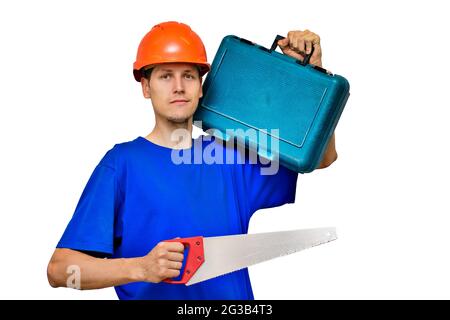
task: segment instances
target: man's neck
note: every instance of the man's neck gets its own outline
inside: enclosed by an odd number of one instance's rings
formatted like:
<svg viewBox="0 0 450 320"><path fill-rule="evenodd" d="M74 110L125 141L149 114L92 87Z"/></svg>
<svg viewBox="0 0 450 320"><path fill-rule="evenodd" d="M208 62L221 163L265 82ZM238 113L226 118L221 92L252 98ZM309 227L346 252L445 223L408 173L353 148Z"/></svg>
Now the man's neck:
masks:
<svg viewBox="0 0 450 320"><path fill-rule="evenodd" d="M151 133L146 136L147 139L154 143L168 148L175 149L186 149L191 147L192 141L192 116L188 121L180 123L173 122L166 119L162 120L157 119L155 126Z"/></svg>

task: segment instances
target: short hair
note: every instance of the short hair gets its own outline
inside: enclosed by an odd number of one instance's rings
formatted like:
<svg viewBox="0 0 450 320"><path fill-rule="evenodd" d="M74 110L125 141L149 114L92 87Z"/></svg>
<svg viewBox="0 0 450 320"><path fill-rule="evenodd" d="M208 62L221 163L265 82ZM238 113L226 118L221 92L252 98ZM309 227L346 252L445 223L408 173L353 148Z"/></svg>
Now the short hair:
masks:
<svg viewBox="0 0 450 320"><path fill-rule="evenodd" d="M141 70L142 77L146 78L149 81L154 68L154 66L152 67L147 69L143 68ZM201 73L201 69L199 65L195 65L196 70L197 69L200 79L202 78Z"/></svg>
<svg viewBox="0 0 450 320"><path fill-rule="evenodd" d="M155 67L153 67L146 69L142 68L142 73L141 71L142 77L143 77L149 80L150 80L151 74L154 68Z"/></svg>

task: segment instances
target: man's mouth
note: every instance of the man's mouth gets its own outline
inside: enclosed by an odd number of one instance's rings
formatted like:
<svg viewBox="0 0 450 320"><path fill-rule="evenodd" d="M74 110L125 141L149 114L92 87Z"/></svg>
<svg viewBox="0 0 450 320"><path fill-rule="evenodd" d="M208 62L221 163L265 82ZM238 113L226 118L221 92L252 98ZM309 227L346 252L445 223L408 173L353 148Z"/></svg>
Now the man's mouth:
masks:
<svg viewBox="0 0 450 320"><path fill-rule="evenodd" d="M188 102L189 102L189 100L183 99L175 99L177 100L173 100L169 103L174 104L184 104Z"/></svg>

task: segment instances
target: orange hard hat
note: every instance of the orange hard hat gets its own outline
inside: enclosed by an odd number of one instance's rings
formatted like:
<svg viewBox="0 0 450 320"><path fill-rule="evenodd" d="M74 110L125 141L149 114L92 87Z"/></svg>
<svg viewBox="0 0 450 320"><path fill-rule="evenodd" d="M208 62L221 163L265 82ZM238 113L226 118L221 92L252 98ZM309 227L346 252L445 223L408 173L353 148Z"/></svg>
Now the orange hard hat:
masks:
<svg viewBox="0 0 450 320"><path fill-rule="evenodd" d="M144 37L141 41L138 48L136 60L133 66L133 73L136 81L140 82L142 75L142 68L149 65L180 62L187 63L192 63L198 65L201 77L210 70L210 64L208 64L204 44L200 38L188 25L173 21L156 24Z"/></svg>

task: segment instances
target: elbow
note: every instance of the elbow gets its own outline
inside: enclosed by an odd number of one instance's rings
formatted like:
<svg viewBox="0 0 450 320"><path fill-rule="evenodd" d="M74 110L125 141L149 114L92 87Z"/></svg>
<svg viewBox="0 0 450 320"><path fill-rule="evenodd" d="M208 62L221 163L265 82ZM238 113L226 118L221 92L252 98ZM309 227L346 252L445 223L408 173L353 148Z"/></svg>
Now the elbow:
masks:
<svg viewBox="0 0 450 320"><path fill-rule="evenodd" d="M317 168L318 169L323 169L328 167L336 161L338 157L337 153L336 153L332 156L324 157L324 158L321 162Z"/></svg>
<svg viewBox="0 0 450 320"><path fill-rule="evenodd" d="M58 268L55 262L51 260L48 265L47 268L47 279L49 283L50 286L54 288L60 287L60 286L57 279L57 272Z"/></svg>
<svg viewBox="0 0 450 320"><path fill-rule="evenodd" d="M66 279L67 275L65 273L65 265L67 265L67 255L63 249L56 249L48 264L47 269L47 279L50 286L54 288L62 287L66 287Z"/></svg>
<svg viewBox="0 0 450 320"><path fill-rule="evenodd" d="M49 285L54 288L63 287L71 288L76 289L81 289L81 282L79 262L79 257L77 260L77 254L69 249L56 249L47 267L47 277Z"/></svg>

